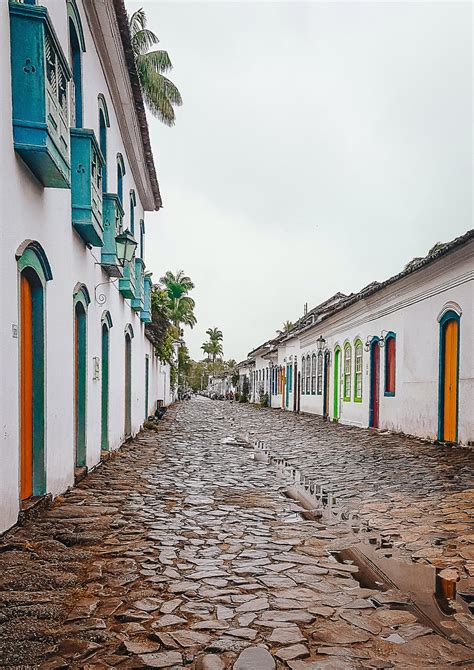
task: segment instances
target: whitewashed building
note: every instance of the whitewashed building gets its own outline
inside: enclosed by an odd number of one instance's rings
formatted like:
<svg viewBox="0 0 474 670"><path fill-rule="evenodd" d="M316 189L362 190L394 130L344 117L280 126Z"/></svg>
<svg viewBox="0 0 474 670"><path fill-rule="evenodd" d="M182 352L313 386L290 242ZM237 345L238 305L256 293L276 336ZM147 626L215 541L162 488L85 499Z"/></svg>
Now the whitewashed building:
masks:
<svg viewBox="0 0 474 670"><path fill-rule="evenodd" d="M290 333L273 341L267 357L270 379L271 407L292 411L319 414L331 420L358 426L395 431L433 440L474 445L474 320L473 302L474 256L474 230L446 244L440 245L426 257L412 262L399 274L381 283L374 282L357 293L346 296L339 293L304 315ZM256 354L254 359L257 370L261 361Z"/></svg>
<svg viewBox="0 0 474 670"><path fill-rule="evenodd" d="M0 533L17 522L19 512L46 494L56 495L66 490L88 468L93 468L108 451L119 447L128 436L135 434L158 403L170 402L170 376L168 366L160 364L144 329L151 316L151 278L146 266L145 211L158 210L161 203L142 98L133 60L126 12L122 0L42 0L42 2L0 2L1 170L0 186L3 215L0 224L1 377L0 504Z"/></svg>

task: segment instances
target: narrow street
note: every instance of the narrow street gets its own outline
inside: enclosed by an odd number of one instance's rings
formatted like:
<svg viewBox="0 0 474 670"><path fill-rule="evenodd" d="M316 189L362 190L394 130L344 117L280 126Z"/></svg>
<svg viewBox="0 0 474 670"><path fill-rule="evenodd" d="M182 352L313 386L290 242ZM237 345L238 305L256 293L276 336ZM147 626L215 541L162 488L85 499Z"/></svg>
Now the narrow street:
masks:
<svg viewBox="0 0 474 670"><path fill-rule="evenodd" d="M409 585L411 565L457 570L466 593L474 595L473 451L466 449L439 447L413 439L326 423L316 416L300 416L248 406L199 398L171 407L156 430L144 431L36 518L6 534L0 546L0 667L43 668L194 668L198 670L291 668L297 670L379 668L474 668L474 641L471 615L466 608L439 620L427 619L423 610L412 607L408 588L375 588L353 563L344 561L343 551L365 538L405 567ZM274 457L282 458L334 495L337 502L358 515L360 530L354 534L348 522L315 518L282 493L289 485L273 465L253 459L254 451L238 439L247 433L249 442L262 439Z"/></svg>

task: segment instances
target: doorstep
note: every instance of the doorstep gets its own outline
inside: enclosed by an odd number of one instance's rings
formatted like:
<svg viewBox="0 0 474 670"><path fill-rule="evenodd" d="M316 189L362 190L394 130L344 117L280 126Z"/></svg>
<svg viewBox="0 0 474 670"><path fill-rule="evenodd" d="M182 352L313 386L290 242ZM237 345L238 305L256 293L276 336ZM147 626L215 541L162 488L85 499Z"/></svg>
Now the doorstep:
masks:
<svg viewBox="0 0 474 670"><path fill-rule="evenodd" d="M18 516L17 525L20 526L24 525L27 521L34 518L39 515L41 511L49 507L52 502L52 495L48 493L40 496L33 496L20 502L20 510Z"/></svg>
<svg viewBox="0 0 474 670"><path fill-rule="evenodd" d="M81 467L75 467L74 472L74 484L75 486L86 477L88 473L88 469L86 465Z"/></svg>

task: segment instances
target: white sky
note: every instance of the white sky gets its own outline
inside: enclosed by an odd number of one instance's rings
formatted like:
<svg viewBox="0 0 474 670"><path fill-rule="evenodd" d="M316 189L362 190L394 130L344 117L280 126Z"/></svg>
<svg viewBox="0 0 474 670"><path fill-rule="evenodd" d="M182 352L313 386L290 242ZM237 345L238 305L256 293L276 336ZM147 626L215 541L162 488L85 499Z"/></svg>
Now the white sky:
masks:
<svg viewBox="0 0 474 670"><path fill-rule="evenodd" d="M273 336L285 319L296 320L307 301L310 308L339 290L348 293L398 272L413 256L424 255L435 242L451 239L472 227L472 9L470 3L444 2L335 2L329 3L277 2L126 2L129 11L143 5L152 28L175 64L171 77L182 93L184 104L178 111L176 127L169 129L150 116L150 131L165 209L147 216L147 265L156 279L167 270L183 269L195 282L197 326L185 335L193 358L201 358L206 328L217 326L224 332L224 357L240 360L256 345Z"/></svg>

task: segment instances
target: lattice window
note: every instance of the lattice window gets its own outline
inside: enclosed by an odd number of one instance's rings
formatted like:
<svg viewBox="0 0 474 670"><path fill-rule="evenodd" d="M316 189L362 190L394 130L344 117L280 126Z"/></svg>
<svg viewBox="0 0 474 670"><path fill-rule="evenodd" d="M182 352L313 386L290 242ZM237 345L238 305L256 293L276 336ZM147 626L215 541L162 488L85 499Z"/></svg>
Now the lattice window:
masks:
<svg viewBox="0 0 474 670"><path fill-rule="evenodd" d="M320 351L318 354L317 363L317 384L316 391L318 395L322 394L323 372L323 355Z"/></svg>
<svg viewBox="0 0 474 670"><path fill-rule="evenodd" d="M344 350L344 400L350 400L351 388L351 384L352 380L351 377L352 357L351 346L348 344L346 344Z"/></svg>
<svg viewBox="0 0 474 670"><path fill-rule="evenodd" d="M363 347L362 342L358 341L355 346L355 393L354 400L362 400L362 389L363 351Z"/></svg>

